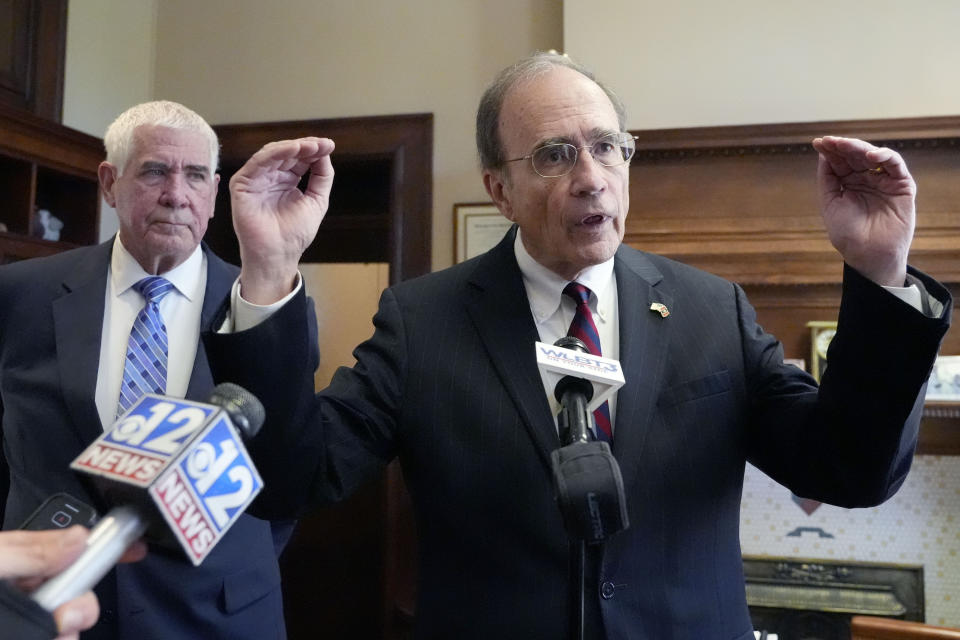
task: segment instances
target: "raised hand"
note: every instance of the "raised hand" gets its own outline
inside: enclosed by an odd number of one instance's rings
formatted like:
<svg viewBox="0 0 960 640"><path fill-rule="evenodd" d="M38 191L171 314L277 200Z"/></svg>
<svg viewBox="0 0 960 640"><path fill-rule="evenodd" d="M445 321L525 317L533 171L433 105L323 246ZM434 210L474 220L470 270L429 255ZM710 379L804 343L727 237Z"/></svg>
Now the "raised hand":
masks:
<svg viewBox="0 0 960 640"><path fill-rule="evenodd" d="M900 155L891 149L877 147L858 139L826 136L813 140L813 146L819 152L818 177L823 219L831 242L847 264L878 284L890 286L904 286L907 258L914 231L916 185Z"/></svg>
<svg viewBox="0 0 960 640"><path fill-rule="evenodd" d="M309 137L269 143L254 154L230 180L231 203L234 228L239 241L241 258L241 286L244 299L257 304L268 304L278 300L291 291L296 280L297 267L300 257L311 243L328 208L334 173L330 155L334 149L334 141L324 138ZM298 187L301 177L310 172L305 190L301 191Z"/></svg>

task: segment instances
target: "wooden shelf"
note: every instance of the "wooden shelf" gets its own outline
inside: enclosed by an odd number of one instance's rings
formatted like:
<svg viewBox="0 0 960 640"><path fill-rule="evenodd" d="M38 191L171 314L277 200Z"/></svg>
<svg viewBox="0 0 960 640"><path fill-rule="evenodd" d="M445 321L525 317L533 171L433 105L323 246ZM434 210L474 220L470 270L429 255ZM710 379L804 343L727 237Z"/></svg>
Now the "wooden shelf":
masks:
<svg viewBox="0 0 960 640"><path fill-rule="evenodd" d="M6 228L0 234L0 263L52 254L65 249L97 242L100 198L97 176L97 168L104 154L101 140L32 115L0 105L0 195L5 205L0 212L0 221ZM42 229L37 228L34 216L37 209L45 209L63 222L59 241L42 240Z"/></svg>

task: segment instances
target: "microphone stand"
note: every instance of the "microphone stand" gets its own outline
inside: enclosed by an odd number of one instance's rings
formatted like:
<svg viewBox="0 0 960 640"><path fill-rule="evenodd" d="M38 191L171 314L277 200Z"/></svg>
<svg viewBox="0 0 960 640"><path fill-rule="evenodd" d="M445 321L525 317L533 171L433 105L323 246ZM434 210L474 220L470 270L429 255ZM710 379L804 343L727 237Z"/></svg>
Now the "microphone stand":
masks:
<svg viewBox="0 0 960 640"><path fill-rule="evenodd" d="M558 381L554 393L562 407L557 419L563 446L550 454L558 502L571 544L571 621L574 640L585 639L587 584L587 543L599 544L612 535L628 527L629 522L622 480L619 467L606 442L591 440L590 429L593 417L587 408L593 396L593 384L586 379L567 375ZM568 336L557 341L556 346L587 353L586 347L580 340Z"/></svg>
<svg viewBox="0 0 960 640"><path fill-rule="evenodd" d="M565 435L564 442L565 446L589 442L589 423L590 417L586 407L587 400L583 393L575 392L572 385L561 394L561 403L562 409L558 417L560 432ZM586 565L586 541L580 537L573 543L571 551L572 599L572 617L571 624L574 640L585 640Z"/></svg>

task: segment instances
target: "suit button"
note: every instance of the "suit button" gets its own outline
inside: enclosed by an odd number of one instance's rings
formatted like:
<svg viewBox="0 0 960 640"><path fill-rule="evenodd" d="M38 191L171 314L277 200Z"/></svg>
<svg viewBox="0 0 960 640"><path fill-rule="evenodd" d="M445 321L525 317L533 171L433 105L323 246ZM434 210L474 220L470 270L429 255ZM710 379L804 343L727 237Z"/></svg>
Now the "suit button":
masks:
<svg viewBox="0 0 960 640"><path fill-rule="evenodd" d="M608 600L613 598L615 590L614 584L608 581L606 581L601 584L601 588L600 590L602 598Z"/></svg>

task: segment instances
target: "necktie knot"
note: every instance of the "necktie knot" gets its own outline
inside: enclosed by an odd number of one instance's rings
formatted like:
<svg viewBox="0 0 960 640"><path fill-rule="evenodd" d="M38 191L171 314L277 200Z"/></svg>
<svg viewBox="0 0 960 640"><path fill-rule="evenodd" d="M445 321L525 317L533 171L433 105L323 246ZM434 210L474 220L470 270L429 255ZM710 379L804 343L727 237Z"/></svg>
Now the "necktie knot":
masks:
<svg viewBox="0 0 960 640"><path fill-rule="evenodd" d="M563 291L564 294L570 297L578 304L587 304L589 301L591 290L584 285L576 282L571 282L566 285Z"/></svg>
<svg viewBox="0 0 960 640"><path fill-rule="evenodd" d="M149 276L140 280L132 286L137 291L150 303L158 303L168 293L173 289L173 284L164 278L159 276Z"/></svg>

